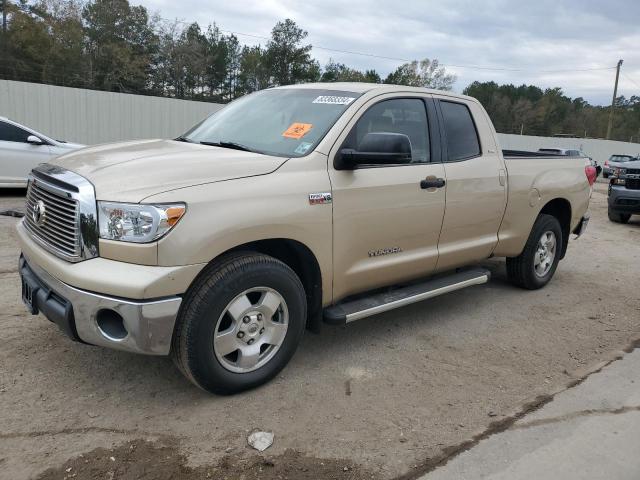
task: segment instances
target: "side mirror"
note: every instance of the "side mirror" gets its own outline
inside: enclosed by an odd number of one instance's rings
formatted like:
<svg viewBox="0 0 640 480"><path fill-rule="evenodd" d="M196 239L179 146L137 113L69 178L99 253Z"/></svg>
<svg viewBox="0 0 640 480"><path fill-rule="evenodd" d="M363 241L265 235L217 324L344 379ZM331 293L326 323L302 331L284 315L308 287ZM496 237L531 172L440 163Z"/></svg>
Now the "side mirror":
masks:
<svg viewBox="0 0 640 480"><path fill-rule="evenodd" d="M334 161L334 167L339 170L351 169L360 164L400 164L410 162L412 157L411 152L411 143L409 137L403 134L386 132L376 132L366 134L358 146L358 150L347 148L341 149Z"/></svg>
<svg viewBox="0 0 640 480"><path fill-rule="evenodd" d="M27 142L28 143L34 145L42 145L43 143L43 141L38 137L34 135L29 135L26 140Z"/></svg>

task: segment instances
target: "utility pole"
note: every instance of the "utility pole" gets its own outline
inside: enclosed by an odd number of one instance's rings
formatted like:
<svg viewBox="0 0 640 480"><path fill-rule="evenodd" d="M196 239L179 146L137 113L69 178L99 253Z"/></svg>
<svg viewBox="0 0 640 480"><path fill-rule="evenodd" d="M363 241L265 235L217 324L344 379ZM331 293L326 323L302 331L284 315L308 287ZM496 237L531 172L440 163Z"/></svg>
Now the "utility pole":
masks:
<svg viewBox="0 0 640 480"><path fill-rule="evenodd" d="M610 112L607 131L606 138L607 140L610 139L613 122L614 113L615 107L615 103L617 96L618 85L619 79L620 71L623 61L621 58L618 62L617 67L615 81L613 97Z"/></svg>

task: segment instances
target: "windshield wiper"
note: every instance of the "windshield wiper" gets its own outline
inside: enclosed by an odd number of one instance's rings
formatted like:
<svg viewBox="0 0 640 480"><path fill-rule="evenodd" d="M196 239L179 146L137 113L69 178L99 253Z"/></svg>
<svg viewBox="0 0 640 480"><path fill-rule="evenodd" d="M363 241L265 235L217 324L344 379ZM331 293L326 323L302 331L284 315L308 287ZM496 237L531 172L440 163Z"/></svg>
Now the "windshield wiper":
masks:
<svg viewBox="0 0 640 480"><path fill-rule="evenodd" d="M248 147L244 145L238 143L225 141L213 142L201 141L200 144L210 146L215 146L225 148L235 149L238 150L251 152L252 150Z"/></svg>
<svg viewBox="0 0 640 480"><path fill-rule="evenodd" d="M191 140L190 140L183 136L180 136L175 139L177 141L192 143Z"/></svg>

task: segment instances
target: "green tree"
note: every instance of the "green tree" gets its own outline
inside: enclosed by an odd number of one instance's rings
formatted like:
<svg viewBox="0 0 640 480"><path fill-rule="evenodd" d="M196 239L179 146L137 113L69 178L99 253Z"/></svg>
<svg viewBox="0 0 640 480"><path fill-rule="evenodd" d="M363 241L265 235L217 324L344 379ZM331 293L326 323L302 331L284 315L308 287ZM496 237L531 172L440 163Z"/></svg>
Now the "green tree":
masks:
<svg viewBox="0 0 640 480"><path fill-rule="evenodd" d="M278 22L272 30L271 37L266 46L266 53L269 69L272 73L272 83L278 85L286 85L303 82L317 81L320 76L319 64L310 56L311 45L301 45L309 34L295 24L294 20L287 19L283 22Z"/></svg>
<svg viewBox="0 0 640 480"><path fill-rule="evenodd" d="M364 73L358 70L350 68L344 64L334 62L333 60L330 60L325 67L320 80L323 82L356 82L381 83L380 77L375 70L368 70Z"/></svg>
<svg viewBox="0 0 640 480"><path fill-rule="evenodd" d="M232 52L233 48L230 49L230 38L235 38L223 35L215 24L208 26L206 37L207 37L207 62L205 82L211 99L217 101L224 101L225 87L230 70L229 64L231 60L231 56L237 52ZM231 40L232 44L237 44L237 40Z"/></svg>
<svg viewBox="0 0 640 480"><path fill-rule="evenodd" d="M426 58L420 61L414 61L402 65L393 72L387 76L384 83L437 89L442 90L451 90L452 87L456 80L456 76L447 73L445 67L440 67L437 59L431 60Z"/></svg>
<svg viewBox="0 0 640 480"><path fill-rule="evenodd" d="M271 77L271 73L268 64L268 58L265 50L259 45L250 47L246 46L242 49L239 82L240 93L244 94L249 93L266 88L270 85Z"/></svg>
<svg viewBox="0 0 640 480"><path fill-rule="evenodd" d="M42 66L49 48L50 40L46 25L40 15L33 11L33 7L22 0L19 4L9 4L8 27L3 52L6 48L6 56L0 64L0 70L7 78L35 82L45 82Z"/></svg>
<svg viewBox="0 0 640 480"><path fill-rule="evenodd" d="M127 0L95 0L84 7L82 14L85 23L86 49L89 56L91 81L94 86L104 90L128 92L145 92L147 85L147 81L151 71L151 60L158 47L158 39L145 7L141 6L131 6Z"/></svg>

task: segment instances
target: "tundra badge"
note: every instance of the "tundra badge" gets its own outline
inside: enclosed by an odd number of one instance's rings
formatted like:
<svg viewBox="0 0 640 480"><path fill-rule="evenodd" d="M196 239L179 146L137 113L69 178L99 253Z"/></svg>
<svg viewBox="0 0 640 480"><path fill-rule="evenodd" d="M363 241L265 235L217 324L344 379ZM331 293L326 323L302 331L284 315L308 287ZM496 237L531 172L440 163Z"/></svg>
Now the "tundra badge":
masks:
<svg viewBox="0 0 640 480"><path fill-rule="evenodd" d="M385 255L398 253L403 252L401 248L396 246L396 247L381 248L381 249L374 250L370 250L368 253L369 257L375 257Z"/></svg>

